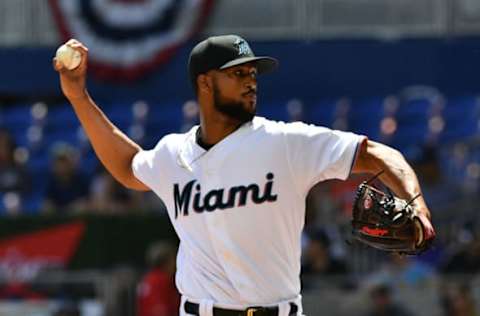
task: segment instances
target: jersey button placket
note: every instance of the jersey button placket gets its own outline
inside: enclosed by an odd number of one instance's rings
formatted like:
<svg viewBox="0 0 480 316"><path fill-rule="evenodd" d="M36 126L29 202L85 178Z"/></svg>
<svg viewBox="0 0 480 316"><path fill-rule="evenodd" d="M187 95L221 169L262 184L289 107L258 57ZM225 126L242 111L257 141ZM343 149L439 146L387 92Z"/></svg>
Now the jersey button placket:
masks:
<svg viewBox="0 0 480 316"><path fill-rule="evenodd" d="M215 171L213 165L213 161L210 159L206 159L204 165L204 171L206 175L210 178L214 175Z"/></svg>

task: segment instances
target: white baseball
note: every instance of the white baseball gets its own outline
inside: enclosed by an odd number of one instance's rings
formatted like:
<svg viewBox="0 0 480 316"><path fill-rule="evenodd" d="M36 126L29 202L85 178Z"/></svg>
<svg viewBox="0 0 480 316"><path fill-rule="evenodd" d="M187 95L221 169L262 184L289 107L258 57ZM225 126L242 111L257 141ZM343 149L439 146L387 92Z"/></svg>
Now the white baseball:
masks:
<svg viewBox="0 0 480 316"><path fill-rule="evenodd" d="M56 54L56 59L64 65L67 69L72 70L78 67L81 62L82 57L81 56L80 52L71 47L64 44L57 49Z"/></svg>

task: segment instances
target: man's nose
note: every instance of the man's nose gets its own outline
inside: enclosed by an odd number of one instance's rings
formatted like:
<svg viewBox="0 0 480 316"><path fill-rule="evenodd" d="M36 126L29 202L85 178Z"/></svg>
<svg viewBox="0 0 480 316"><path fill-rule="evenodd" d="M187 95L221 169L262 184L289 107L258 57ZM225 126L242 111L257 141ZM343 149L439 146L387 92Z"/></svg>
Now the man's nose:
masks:
<svg viewBox="0 0 480 316"><path fill-rule="evenodd" d="M257 90L257 83L256 79L252 78L248 79L245 83L245 87L256 92Z"/></svg>

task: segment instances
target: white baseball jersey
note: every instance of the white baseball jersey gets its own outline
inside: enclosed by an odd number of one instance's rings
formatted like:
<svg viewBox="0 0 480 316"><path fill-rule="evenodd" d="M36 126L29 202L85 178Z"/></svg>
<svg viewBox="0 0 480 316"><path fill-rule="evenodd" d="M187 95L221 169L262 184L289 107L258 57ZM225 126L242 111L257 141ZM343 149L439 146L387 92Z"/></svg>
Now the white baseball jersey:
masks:
<svg viewBox="0 0 480 316"><path fill-rule="evenodd" d="M187 297L194 299L208 299L219 305L246 307L254 305L268 305L299 297L300 281L301 232L304 225L306 195L311 187L319 181L335 178L344 179L348 177L354 160L357 146L363 138L357 135L301 123L275 122L256 116L252 122L246 123L207 151L197 144L195 135L198 126L192 128L188 133L166 135L153 150L141 151L134 157L132 165L135 176L154 191L165 203L169 215L180 241L177 263L176 283L180 292Z"/></svg>

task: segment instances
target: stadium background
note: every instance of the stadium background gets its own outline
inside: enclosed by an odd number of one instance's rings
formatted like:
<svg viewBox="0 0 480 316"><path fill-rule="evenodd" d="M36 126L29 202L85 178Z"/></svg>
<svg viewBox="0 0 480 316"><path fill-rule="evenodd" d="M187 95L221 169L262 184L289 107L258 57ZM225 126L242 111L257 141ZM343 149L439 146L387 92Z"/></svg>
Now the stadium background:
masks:
<svg viewBox="0 0 480 316"><path fill-rule="evenodd" d="M280 71L260 79L259 112L271 118L290 121L299 119L309 122L361 133L399 149L418 172L439 236L435 249L417 258L392 257L343 241L349 237L348 216L354 188L361 178L342 183L333 181L315 187L307 201L308 214L304 244L304 299L307 315L361 315L380 306L406 303L412 315L475 315L479 313L480 285L477 278L480 265L478 201L480 170L479 126L480 106L478 77L480 49L480 4L474 0L323 0L133 1L94 1L93 8L120 5L133 8L158 4L168 7L181 2L209 6L206 20L192 28L195 34L180 45L170 57L141 68L141 75L129 76L113 75L100 66L89 74L89 91L115 124L148 149L163 135L184 130L196 122L197 109L187 77L186 64L189 51L198 40L208 35L234 33L245 36L256 53L274 56L280 60ZM71 30L60 22L70 17L58 9L63 1L3 0L0 5L0 128L14 136L15 148L1 145L0 152L12 149L15 164L0 161L1 216L0 223L0 315L61 315L74 315L76 309L83 315L136 315L139 281L148 268L144 259L149 246L160 240L175 240L162 206L150 195L133 194L120 190L100 168L70 107L62 95L50 61L56 49ZM56 201L54 195L64 191L51 189L52 169L57 159L78 166L72 201ZM130 31L119 26L111 32L114 38L121 38ZM88 44L91 38L72 32L74 36ZM11 187L12 175L16 176L20 185ZM149 34L162 38L164 31ZM130 20L128 15L110 18ZM71 1L74 5L91 1Z"/></svg>

